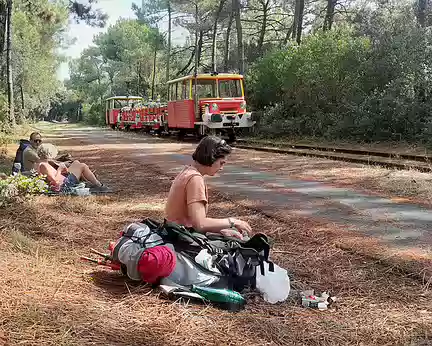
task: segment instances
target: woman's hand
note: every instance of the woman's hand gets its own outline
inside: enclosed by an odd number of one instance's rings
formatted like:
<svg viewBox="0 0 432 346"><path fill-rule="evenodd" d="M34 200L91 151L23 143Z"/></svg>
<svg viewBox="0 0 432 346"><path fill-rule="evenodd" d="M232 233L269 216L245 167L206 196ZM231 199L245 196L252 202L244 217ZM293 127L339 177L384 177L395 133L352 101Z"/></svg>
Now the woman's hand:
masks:
<svg viewBox="0 0 432 346"><path fill-rule="evenodd" d="M239 238L237 239L243 240L243 238L242 234L234 229L224 229L220 231L221 234L226 237L230 237Z"/></svg>
<svg viewBox="0 0 432 346"><path fill-rule="evenodd" d="M58 164L58 168L62 173L64 172L68 172L67 165L66 167L65 163L61 162Z"/></svg>
<svg viewBox="0 0 432 346"><path fill-rule="evenodd" d="M252 229L250 225L246 222L238 219L231 219L235 227L236 228L240 231L248 234L249 236L252 232Z"/></svg>

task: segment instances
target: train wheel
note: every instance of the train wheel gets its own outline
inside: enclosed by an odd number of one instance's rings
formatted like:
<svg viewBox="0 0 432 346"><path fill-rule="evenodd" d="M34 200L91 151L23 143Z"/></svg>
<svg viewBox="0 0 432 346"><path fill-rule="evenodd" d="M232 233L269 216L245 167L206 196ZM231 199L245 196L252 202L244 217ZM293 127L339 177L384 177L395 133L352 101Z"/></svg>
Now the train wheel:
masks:
<svg viewBox="0 0 432 346"><path fill-rule="evenodd" d="M185 136L185 131L183 130L179 130L178 134L177 135L177 136L179 140L183 140Z"/></svg>
<svg viewBox="0 0 432 346"><path fill-rule="evenodd" d="M236 134L234 129L233 129L229 131L228 134L228 138L229 142L235 142L236 138Z"/></svg>

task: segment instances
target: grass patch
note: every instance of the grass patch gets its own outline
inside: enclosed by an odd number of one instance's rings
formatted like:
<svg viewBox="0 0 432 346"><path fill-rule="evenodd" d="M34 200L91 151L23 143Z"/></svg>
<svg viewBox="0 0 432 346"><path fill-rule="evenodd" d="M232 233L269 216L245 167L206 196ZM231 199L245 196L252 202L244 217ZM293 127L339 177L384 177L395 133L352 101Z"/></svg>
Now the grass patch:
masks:
<svg viewBox="0 0 432 346"><path fill-rule="evenodd" d="M10 234L10 242L14 251L18 251L23 253L26 254L31 255L35 253L37 248L37 245L34 240L25 235L21 232L17 230L13 230Z"/></svg>

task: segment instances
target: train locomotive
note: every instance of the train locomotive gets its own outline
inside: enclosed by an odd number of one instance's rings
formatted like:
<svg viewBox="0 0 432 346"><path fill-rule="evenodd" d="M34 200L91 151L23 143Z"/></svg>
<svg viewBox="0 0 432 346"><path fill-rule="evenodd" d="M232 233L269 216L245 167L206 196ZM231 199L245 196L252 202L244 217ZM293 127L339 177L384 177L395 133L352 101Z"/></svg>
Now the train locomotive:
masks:
<svg viewBox="0 0 432 346"><path fill-rule="evenodd" d="M106 99L106 124L113 129L138 130L160 134L170 134L176 132L180 135L190 134L200 137L210 134L219 135L226 135L231 139L235 139L236 134L242 131L251 131L255 124L252 113L247 111L245 97L243 75L222 73L190 75L172 80L168 82L168 102L147 102L140 96L116 96Z"/></svg>

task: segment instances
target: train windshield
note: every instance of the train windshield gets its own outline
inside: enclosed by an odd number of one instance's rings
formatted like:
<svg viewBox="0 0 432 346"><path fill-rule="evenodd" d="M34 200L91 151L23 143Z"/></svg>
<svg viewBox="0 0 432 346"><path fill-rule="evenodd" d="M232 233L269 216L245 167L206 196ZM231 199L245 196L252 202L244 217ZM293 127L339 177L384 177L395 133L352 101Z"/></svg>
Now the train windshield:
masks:
<svg viewBox="0 0 432 346"><path fill-rule="evenodd" d="M113 109L120 109L124 107L135 107L142 102L138 99L115 99L113 103Z"/></svg>
<svg viewBox="0 0 432 346"><path fill-rule="evenodd" d="M198 79L197 82L197 95L199 99L206 98L215 98L217 97L217 93L216 80L210 79ZM193 80L192 90L193 94L195 92L194 87L195 89L195 80Z"/></svg>
<svg viewBox="0 0 432 346"><path fill-rule="evenodd" d="M243 97L242 92L241 83L240 79L232 79L230 80L219 80L219 97L222 98L226 98Z"/></svg>

